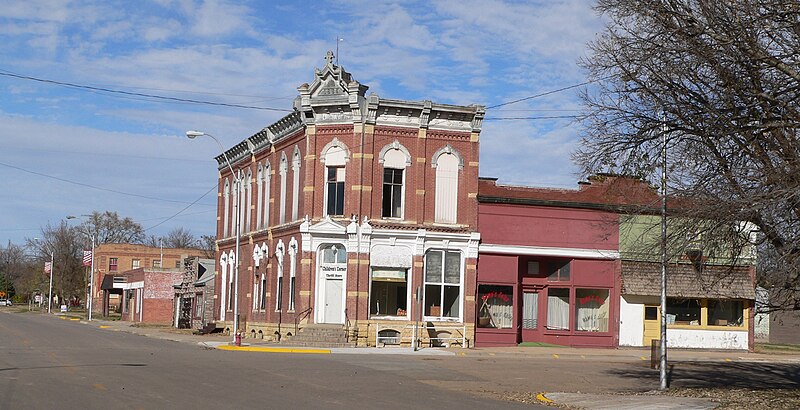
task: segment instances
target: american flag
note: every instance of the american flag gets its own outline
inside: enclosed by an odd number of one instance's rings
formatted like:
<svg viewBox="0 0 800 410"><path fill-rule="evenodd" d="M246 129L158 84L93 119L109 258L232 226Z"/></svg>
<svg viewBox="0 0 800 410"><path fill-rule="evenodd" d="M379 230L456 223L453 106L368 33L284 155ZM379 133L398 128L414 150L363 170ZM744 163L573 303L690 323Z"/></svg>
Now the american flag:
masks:
<svg viewBox="0 0 800 410"><path fill-rule="evenodd" d="M51 273L52 267L52 263L50 262L45 262L44 271L44 273Z"/></svg>
<svg viewBox="0 0 800 410"><path fill-rule="evenodd" d="M84 250L83 253L83 266L91 266L92 264L92 251L90 250Z"/></svg>

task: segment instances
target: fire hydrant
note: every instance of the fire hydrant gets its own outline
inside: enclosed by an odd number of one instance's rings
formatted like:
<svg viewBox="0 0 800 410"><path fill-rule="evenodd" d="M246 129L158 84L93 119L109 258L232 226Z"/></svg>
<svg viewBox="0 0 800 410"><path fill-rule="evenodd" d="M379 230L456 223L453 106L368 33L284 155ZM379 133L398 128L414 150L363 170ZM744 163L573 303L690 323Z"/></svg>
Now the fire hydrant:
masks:
<svg viewBox="0 0 800 410"><path fill-rule="evenodd" d="M241 331L236 331L235 334L235 343L234 341L235 346L241 346L241 343L242 335Z"/></svg>

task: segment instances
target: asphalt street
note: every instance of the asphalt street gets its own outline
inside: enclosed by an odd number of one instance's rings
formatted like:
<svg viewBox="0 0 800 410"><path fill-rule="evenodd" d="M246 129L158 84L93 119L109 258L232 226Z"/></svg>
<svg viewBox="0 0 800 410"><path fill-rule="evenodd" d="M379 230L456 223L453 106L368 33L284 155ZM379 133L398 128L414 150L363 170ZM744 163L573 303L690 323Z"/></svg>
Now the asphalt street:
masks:
<svg viewBox="0 0 800 410"><path fill-rule="evenodd" d="M263 354L242 352L230 352L121 332L115 332L48 315L0 313L0 409L33 408L39 409L180 408L413 408L457 409L470 408L516 408L524 405L469 393L453 387L462 382L473 383L476 377L441 367L438 362L385 356Z"/></svg>
<svg viewBox="0 0 800 410"><path fill-rule="evenodd" d="M387 349L349 349L348 353L318 354L267 353L243 350L220 350L211 346L228 347L229 337L216 335L198 336L168 328L137 328L123 322L84 321L33 313L13 313L0 309L0 410L14 408L266 408L434 408L438 409L542 407L535 396L544 392L562 402L589 408L648 408L635 400L656 400L659 408L711 408L708 401L692 407L693 402L667 397L650 397L619 393L643 393L658 389L658 371L651 369L643 351L620 349L526 348L455 349L422 351L417 354L396 354ZM671 387L700 388L797 389L800 385L800 357L793 355L768 355L743 352L675 351L671 355L669 374ZM554 392L581 393L574 397Z"/></svg>

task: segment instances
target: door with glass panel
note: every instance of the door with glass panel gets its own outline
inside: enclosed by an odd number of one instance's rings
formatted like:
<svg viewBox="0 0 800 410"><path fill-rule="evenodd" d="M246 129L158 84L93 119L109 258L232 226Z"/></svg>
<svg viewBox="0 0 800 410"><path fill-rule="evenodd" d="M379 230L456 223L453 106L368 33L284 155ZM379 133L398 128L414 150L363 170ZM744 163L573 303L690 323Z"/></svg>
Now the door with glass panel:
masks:
<svg viewBox="0 0 800 410"><path fill-rule="evenodd" d="M522 341L538 341L539 333L539 292L525 290L522 294L522 306L521 337Z"/></svg>

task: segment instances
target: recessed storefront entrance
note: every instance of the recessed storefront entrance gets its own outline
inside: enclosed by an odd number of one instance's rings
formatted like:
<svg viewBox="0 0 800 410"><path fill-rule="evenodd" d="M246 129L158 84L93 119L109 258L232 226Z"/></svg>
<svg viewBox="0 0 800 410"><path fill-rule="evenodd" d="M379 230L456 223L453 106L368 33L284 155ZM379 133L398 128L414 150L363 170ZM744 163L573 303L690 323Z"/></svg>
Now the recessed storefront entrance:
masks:
<svg viewBox="0 0 800 410"><path fill-rule="evenodd" d="M347 269L347 260L346 251L342 245L326 245L321 248L319 254L321 257L319 263L317 277L319 296L315 308L317 312L316 317L318 323L343 324L345 316L344 308L345 304L345 288Z"/></svg>

